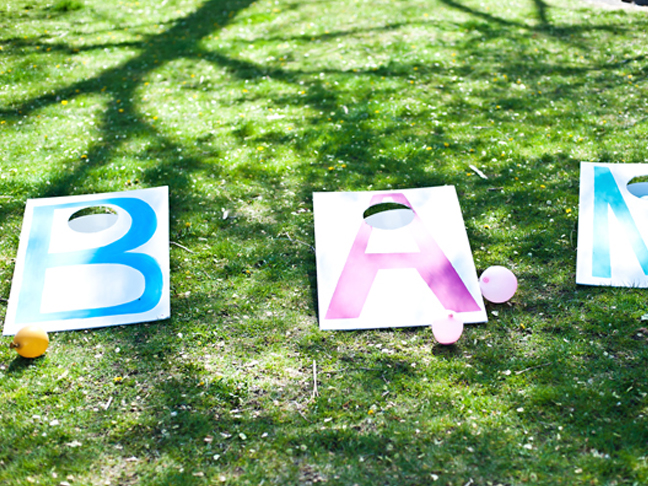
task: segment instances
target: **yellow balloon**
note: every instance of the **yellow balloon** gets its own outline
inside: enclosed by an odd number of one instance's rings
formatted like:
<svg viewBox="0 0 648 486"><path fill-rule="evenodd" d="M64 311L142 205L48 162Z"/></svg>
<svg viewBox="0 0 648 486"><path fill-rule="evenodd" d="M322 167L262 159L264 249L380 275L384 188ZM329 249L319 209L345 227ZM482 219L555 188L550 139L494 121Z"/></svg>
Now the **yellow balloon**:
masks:
<svg viewBox="0 0 648 486"><path fill-rule="evenodd" d="M49 344L49 339L45 330L37 326L26 326L17 332L12 343L10 344L10 348L15 349L18 353L20 355L26 358L35 358L44 354Z"/></svg>

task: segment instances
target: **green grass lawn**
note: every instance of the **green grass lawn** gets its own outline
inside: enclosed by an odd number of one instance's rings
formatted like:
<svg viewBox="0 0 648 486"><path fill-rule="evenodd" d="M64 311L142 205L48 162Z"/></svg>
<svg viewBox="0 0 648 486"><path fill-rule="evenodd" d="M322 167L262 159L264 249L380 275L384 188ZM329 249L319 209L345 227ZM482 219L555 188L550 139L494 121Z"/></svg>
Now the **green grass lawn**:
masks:
<svg viewBox="0 0 648 486"><path fill-rule="evenodd" d="M169 186L172 247L171 252L172 318L158 323L52 334L48 354L36 360L21 359L5 345L0 352L0 483L10 485L415 485L648 485L648 332L640 317L648 312L645 290L575 286L579 161L648 162L648 10L600 10L575 0L372 0L3 0L0 15L0 316L6 311L25 202L32 198ZM469 326L456 346L442 347L425 328L353 332L318 331L312 204L312 192L425 187L445 184L456 186L478 271L499 263L515 270L521 287L509 305L488 305L489 324ZM313 394L315 362L318 394ZM489 177L480 179L471 164Z"/></svg>

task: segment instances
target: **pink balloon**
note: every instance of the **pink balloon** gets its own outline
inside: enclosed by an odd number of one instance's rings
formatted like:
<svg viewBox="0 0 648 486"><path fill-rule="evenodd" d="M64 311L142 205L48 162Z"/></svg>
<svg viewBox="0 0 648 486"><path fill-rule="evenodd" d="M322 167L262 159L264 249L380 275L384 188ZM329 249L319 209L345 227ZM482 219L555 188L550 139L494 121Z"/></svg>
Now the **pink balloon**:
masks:
<svg viewBox="0 0 648 486"><path fill-rule="evenodd" d="M483 272L479 279L479 283L482 294L488 301L495 303L502 303L511 299L515 293L518 285L516 277L511 270L501 266L491 266Z"/></svg>
<svg viewBox="0 0 648 486"><path fill-rule="evenodd" d="M446 316L434 320L431 325L434 337L440 344L449 345L455 343L462 335L464 325L462 319L454 312L449 311Z"/></svg>

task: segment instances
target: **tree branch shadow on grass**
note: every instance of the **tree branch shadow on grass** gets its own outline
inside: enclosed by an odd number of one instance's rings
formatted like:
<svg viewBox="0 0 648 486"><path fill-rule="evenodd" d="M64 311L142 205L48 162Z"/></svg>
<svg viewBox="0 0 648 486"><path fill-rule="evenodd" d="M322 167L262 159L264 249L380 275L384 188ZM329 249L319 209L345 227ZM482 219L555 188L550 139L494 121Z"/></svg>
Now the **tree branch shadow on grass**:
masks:
<svg viewBox="0 0 648 486"><path fill-rule="evenodd" d="M109 95L108 107L98 128L103 134L106 141L94 144L88 151L86 160L77 162L73 170L51 182L34 190L40 197L69 194L72 187L90 171L106 163L124 141L137 134L144 134L155 139L161 151L158 155L165 161L155 170L172 170L177 163L178 145L161 135L158 130L139 113L133 101L136 89L147 74L164 64L180 58L193 57L197 42L215 29L214 20L226 24L227 18L218 8L223 4L220 0L211 0L163 33L143 43L144 51L134 58L119 66L105 71L99 75L24 102L14 109L3 108L0 112L4 117L28 116L34 111L57 103L62 99L71 100L78 96L84 96L92 93ZM171 192L186 187L188 181L182 171L174 170L175 179L171 185ZM172 50L161 49L155 44L178 38ZM196 159L184 159L182 165L195 168L202 163ZM233 2L234 10L246 8L251 1Z"/></svg>
<svg viewBox="0 0 648 486"><path fill-rule="evenodd" d="M106 86L112 87L108 91L112 98L100 129L107 135L113 135L118 142L106 142L93 146L88 154L88 162L77 164L75 171L70 171L68 177L57 181L39 193L44 196L67 193L71 185L71 181L77 180L86 172L108 160L110 156L129 135L141 132L158 139L158 145L168 147L164 154L172 159L174 153L179 147L160 135L158 131L140 115L131 100L135 90L144 76L155 68L179 58L187 58L198 59L198 54L209 56L208 60L218 66L227 67L232 74L243 79L252 80L267 76L290 82L299 76L309 74L302 71L295 73L280 69L260 66L252 63L211 52L197 49L197 41L212 31L211 19L205 22L201 18L205 12L209 13L219 2L215 0L206 4L199 10L174 26L166 32L141 43L145 51L123 65L106 71L99 76L79 82L50 94L34 98L11 110L3 109L0 113L8 117L20 113L25 117L33 111L55 103L62 99L71 99L80 94L98 93ZM162 43L189 31L192 38L181 42L171 51L166 51L155 46L145 47L150 44ZM491 22L505 22L490 15L477 12L452 0L443 0L451 6L467 11L473 15L484 16ZM334 100L321 105L317 107L325 110L340 109L340 104ZM127 100L118 108L114 102L117 98ZM310 96L308 100L321 103L321 98L317 96ZM304 100L294 99L293 104L300 107ZM373 75L385 74L386 70L382 69L376 73L364 72ZM547 72L556 72L557 66L547 67ZM122 89L118 88L125 76L127 80ZM188 165L200 164L197 160L189 160ZM327 92L321 86L313 85L321 92ZM390 75L394 75L394 66L387 71ZM129 77L134 73L138 76L134 80ZM211 17L221 19L218 15ZM568 74L576 74L570 70Z"/></svg>
<svg viewBox="0 0 648 486"><path fill-rule="evenodd" d="M298 168L305 182L296 197L304 201L309 200L312 191L324 185L331 190L338 188L363 189L371 182L401 183L407 171L420 185L433 185L451 182L484 195L492 182L479 182L469 185L463 181L463 171L457 171L453 180L439 171L425 172L429 160L416 148L409 151L410 161L407 165L400 158L378 156L381 136L399 134L404 144L409 137L414 148L433 141L439 156L442 150L442 132L433 135L416 133L414 129L399 128L396 122L387 127L372 127L371 122L377 118L370 103L372 95L365 92L353 106L340 94L333 93L320 82L310 82L306 96L287 96L277 102L302 107L307 104L323 111L341 111L346 104L352 106L347 121L355 121L354 126L322 128L321 120L314 116L307 123L304 136L320 140L321 153L350 162L354 170L331 175L322 156L320 166L303 166ZM224 400L206 403L200 396L194 375L208 376L209 368L201 364L189 369L185 377L169 382L153 414L125 435L135 448L143 435L159 441L156 445L162 453L173 454L184 440L191 442L189 448L199 450L203 433L238 430L257 430L262 423L271 424L278 430L284 428L281 421L263 415L255 420L237 420L227 417L216 420L213 414L215 410L228 411L235 409L239 402L228 395L237 393L237 382L219 384L214 394ZM377 428L353 411L356 422L346 432L341 429L317 430L315 424L303 424L289 437L279 440L278 447L307 445L311 447L327 447L343 456L359 458L366 456L374 460L385 455L385 437L396 437L391 433L396 429L406 434L394 440L395 449L417 446L432 463L435 456L434 447L411 439L414 435L414 424L400 425L400 417L392 416L393 424ZM162 136L152 124L143 119L134 103L127 101L119 108L113 102L106 112L101 129L105 136L115 136L119 142L141 132L156 139L158 154L163 162L145 173L145 180L153 184L168 182L172 174L176 202L172 206L174 212L187 211L197 203L201 196L189 190L189 173L203 167L203 161L196 155L182 160L186 172L178 170L175 152L180 146ZM93 79L78 83L54 95L38 98L38 107L32 109L26 104L21 107L32 111L57 102L56 95L68 98L75 96L76 89L97 92L105 85L113 100L119 99L130 100L139 82L129 81L124 89L117 89L122 83L122 75L134 71L144 76L153 70L155 50L149 49L136 58ZM400 358L392 360L372 358L351 370L348 379L343 379L341 388L353 389L365 387L365 393L372 399L379 400L381 393L377 385L385 374L396 379L411 378L414 372ZM88 154L90 162L81 164L70 174L55 181L52 187L41 186L31 190L38 195L65 195L88 171L107 162L116 149L116 144L105 143L94 146ZM234 78L255 80L267 75L291 82L306 73L264 67L241 59L236 59L217 53L207 53L215 65L227 67ZM474 462L470 467L463 464L460 468L478 470L487 461L489 446L509 436L495 426L478 439L480 446L474 456L460 456L457 462ZM177 394L178 389L191 390L185 400L197 413L190 417L189 408L179 412L187 415L188 422L182 425L177 440L168 439L162 431L171 429L179 421L164 413L184 402ZM348 341L345 337L332 337L327 344L316 347L303 346L307 358L319 358L323 352L342 359L346 352L336 350ZM447 441L463 455L463 438L471 430L464 426L455 428ZM284 133L277 132L253 136L253 142L289 143ZM250 344L249 329L242 324L238 330L240 342L232 338L232 348L239 351ZM213 296L195 293L186 303L178 306L183 313L198 303L209 301ZM524 105L524 95L503 94L502 98L513 108ZM375 73L368 71L347 75L352 76L384 75L401 76L395 69L386 68ZM197 38L180 46L180 54L193 58ZM500 383L491 375L490 380L471 374L466 377L467 383ZM197 33L208 31L203 10L199 10L190 19L205 27ZM258 174L258 169L252 162L239 166L236 173ZM157 332L154 326L137 331L144 339L155 340ZM493 242L491 237L479 232L474 228L471 236L479 243ZM246 222L252 232L276 230L275 224L254 226ZM476 218L487 204L475 202L468 213ZM469 113L475 107L455 100L448 104ZM630 419L610 415L623 428L631 428ZM162 337L157 336L166 353L178 351ZM458 358L457 349L452 352L444 350L436 354L449 359ZM417 464L401 464L404 473L415 474ZM559 377L547 370L544 379L548 385ZM552 162L560 166L569 165L567 160L534 161L538 164ZM294 145L304 154L312 146L308 143ZM149 361L143 373L154 373L155 364ZM512 467L501 462L497 467L503 474ZM590 396L592 409L604 401ZM477 141L474 146L477 150L486 149L486 142ZM502 175L493 181L511 188ZM514 209L521 212L526 210L525 206L513 201ZM530 417L521 421L537 426L536 418ZM177 53L162 58L168 63L177 58ZM607 396L602 409L611 414ZM540 241L532 239L524 244L531 248ZM452 407L449 397L444 397L443 407ZM321 398L321 407L327 406L328 395ZM574 398L569 405L582 406L582 402ZM98 422L98 430L110 423L106 420ZM503 364L504 357L500 354L492 358ZM333 397L335 403L343 406L342 397ZM513 59L507 66L514 68L519 60ZM308 455L299 453L296 461L306 459ZM504 202L498 195L487 200ZM283 202L278 207L290 208L290 203ZM224 303L222 309L237 312ZM445 91L459 96L452 87ZM127 340L133 330L123 332ZM135 449L143 455L149 454L143 449ZM524 467L519 456L517 468ZM294 413L288 420L300 419ZM528 195L527 191L520 190L520 196ZM180 321L174 324L179 329L183 326ZM368 468L360 473L373 474ZM576 177L572 168L569 179ZM435 404L426 404L432 411ZM547 72L555 67L546 65ZM272 191L274 182L267 184ZM269 324L256 323L263 328ZM177 473L166 473L172 478ZM542 195L534 196L540 202ZM244 453L237 450L238 458ZM577 74L573 70L564 74ZM364 368L377 368L367 372ZM511 407L516 402L511 397ZM538 118L538 125L545 122ZM240 3L242 9L248 3ZM316 293L311 287L313 299ZM558 414L560 406L553 411ZM351 362L359 361L354 356ZM441 160L437 164L449 163ZM231 337L237 337L236 330Z"/></svg>
<svg viewBox="0 0 648 486"><path fill-rule="evenodd" d="M547 14L548 9L548 5L542 0L533 0L536 10L538 19L541 24L548 24L549 22Z"/></svg>
<svg viewBox="0 0 648 486"><path fill-rule="evenodd" d="M487 12L481 11L466 5L457 0L439 0L440 2L458 10L485 21L489 24L496 25L502 28L509 28L516 27L530 31L535 35L541 34L557 40L563 43L577 47L584 52L588 52L591 46L584 40L580 41L573 35L585 33L592 30L604 30L614 34L618 31L615 26L603 25L571 26L554 25L549 17L550 7L544 0L530 0L533 4L535 16L539 23L536 27L523 23L513 21L502 18ZM499 34L500 30L489 27L489 30L495 31L495 35ZM506 35L503 31L501 35Z"/></svg>

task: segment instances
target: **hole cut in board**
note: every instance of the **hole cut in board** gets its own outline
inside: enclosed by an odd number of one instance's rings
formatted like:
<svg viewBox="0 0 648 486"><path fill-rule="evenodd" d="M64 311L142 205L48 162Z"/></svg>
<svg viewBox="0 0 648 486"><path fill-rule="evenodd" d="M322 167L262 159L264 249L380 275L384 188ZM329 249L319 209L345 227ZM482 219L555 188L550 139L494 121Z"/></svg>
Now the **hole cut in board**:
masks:
<svg viewBox="0 0 648 486"><path fill-rule="evenodd" d="M85 233L96 233L108 229L117 222L118 216L115 210L106 206L92 206L80 210L71 215L68 221L69 227L76 232Z"/></svg>
<svg viewBox="0 0 648 486"><path fill-rule="evenodd" d="M627 186L627 190L634 196L639 198L648 200L648 175L642 176L635 177L628 182Z"/></svg>
<svg viewBox="0 0 648 486"><path fill-rule="evenodd" d="M409 207L403 204L392 202L383 202L371 206L362 214L365 222L374 228L389 230L399 229L411 223L415 216L414 211Z"/></svg>

